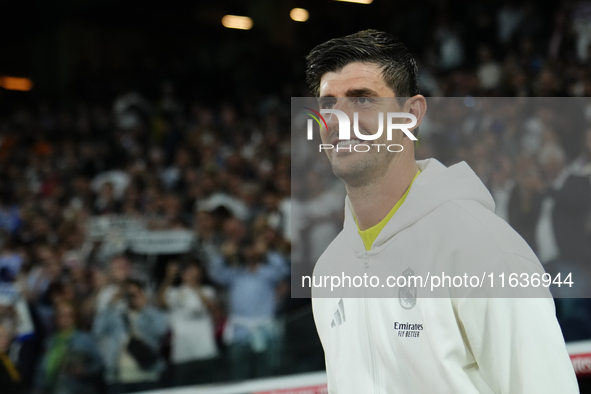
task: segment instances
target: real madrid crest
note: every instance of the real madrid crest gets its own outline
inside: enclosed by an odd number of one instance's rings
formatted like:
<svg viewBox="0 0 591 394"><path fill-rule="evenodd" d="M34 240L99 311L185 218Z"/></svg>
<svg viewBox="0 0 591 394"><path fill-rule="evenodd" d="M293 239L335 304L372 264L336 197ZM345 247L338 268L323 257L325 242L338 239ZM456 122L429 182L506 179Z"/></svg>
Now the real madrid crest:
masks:
<svg viewBox="0 0 591 394"><path fill-rule="evenodd" d="M402 274L406 279L406 286L399 289L399 300L400 304L403 308L408 310L413 308L416 304L416 294L417 290L415 286L411 282L409 278L410 276L414 276L414 272L409 266Z"/></svg>

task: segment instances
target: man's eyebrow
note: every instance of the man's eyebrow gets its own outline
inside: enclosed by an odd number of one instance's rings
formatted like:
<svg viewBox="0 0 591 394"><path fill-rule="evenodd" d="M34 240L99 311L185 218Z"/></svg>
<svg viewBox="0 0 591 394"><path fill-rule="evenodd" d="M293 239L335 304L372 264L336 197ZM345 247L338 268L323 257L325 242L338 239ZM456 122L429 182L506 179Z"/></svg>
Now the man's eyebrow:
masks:
<svg viewBox="0 0 591 394"><path fill-rule="evenodd" d="M378 93L375 91L371 89L367 88L360 88L356 89L350 89L345 92L345 96L343 97L379 97ZM318 97L318 99L327 98L332 98L337 97L332 94L328 94L323 96Z"/></svg>
<svg viewBox="0 0 591 394"><path fill-rule="evenodd" d="M364 97L362 96L377 97L378 93L371 89L367 88L361 88L357 89L350 89L346 91L345 96L346 97Z"/></svg>

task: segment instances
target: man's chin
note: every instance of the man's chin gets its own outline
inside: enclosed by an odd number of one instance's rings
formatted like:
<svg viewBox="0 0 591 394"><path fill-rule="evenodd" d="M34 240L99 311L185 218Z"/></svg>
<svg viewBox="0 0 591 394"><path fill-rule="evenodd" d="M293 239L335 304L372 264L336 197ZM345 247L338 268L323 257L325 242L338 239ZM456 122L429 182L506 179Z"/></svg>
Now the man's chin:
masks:
<svg viewBox="0 0 591 394"><path fill-rule="evenodd" d="M362 186L381 176L381 171L389 166L385 156L379 156L379 154L361 153L351 153L343 155L342 154L331 156L331 164L333 172L337 177L344 181L346 185L354 187Z"/></svg>
<svg viewBox="0 0 591 394"><path fill-rule="evenodd" d="M332 162L332 167L333 173L347 184L351 186L361 184L368 180L371 175L371 170L367 164L363 162L346 162L343 160L337 160Z"/></svg>

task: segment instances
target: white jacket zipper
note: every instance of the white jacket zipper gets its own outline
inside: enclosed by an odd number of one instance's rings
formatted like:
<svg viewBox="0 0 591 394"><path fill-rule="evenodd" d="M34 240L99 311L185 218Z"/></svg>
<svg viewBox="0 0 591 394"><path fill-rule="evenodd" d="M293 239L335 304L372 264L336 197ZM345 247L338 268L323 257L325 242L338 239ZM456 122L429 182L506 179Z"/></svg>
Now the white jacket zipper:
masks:
<svg viewBox="0 0 591 394"><path fill-rule="evenodd" d="M379 375L374 354L373 343L372 336L370 330L370 319L369 306L370 304L367 297L364 297L366 326L368 337L371 363L373 383L373 390L374 394L379 394L380 390L379 389L378 379ZM364 260L365 268L365 273L367 273L369 266L369 257L366 250L364 253L365 261Z"/></svg>

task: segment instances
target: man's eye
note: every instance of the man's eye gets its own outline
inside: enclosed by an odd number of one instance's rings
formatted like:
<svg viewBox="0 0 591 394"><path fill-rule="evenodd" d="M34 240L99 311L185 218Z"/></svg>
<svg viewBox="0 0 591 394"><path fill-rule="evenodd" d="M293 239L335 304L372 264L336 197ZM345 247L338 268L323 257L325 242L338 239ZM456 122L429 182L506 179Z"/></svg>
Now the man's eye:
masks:
<svg viewBox="0 0 591 394"><path fill-rule="evenodd" d="M371 104L372 100L370 98L366 97L358 97L356 98L355 99L355 103L358 105L367 105Z"/></svg>
<svg viewBox="0 0 591 394"><path fill-rule="evenodd" d="M335 104L335 102L322 102L320 105L321 108L324 109L330 109L334 108Z"/></svg>

